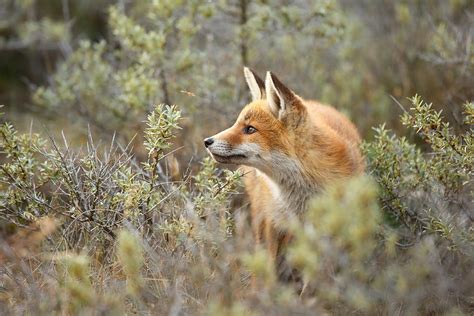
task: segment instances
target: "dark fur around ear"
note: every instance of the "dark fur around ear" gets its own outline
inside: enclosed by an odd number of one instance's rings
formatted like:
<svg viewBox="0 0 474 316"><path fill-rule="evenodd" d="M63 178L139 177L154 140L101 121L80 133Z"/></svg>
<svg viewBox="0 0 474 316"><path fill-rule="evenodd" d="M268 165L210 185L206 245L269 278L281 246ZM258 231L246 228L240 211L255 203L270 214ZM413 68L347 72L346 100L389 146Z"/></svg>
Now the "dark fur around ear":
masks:
<svg viewBox="0 0 474 316"><path fill-rule="evenodd" d="M266 96L270 109L274 114L277 118L281 119L291 112L294 112L295 109L301 112L302 108L299 97L291 90L282 83L275 75L270 72L267 72L265 83L266 91Z"/></svg>
<svg viewBox="0 0 474 316"><path fill-rule="evenodd" d="M274 86L278 92L280 97L282 97L284 102L286 103L290 103L297 99L295 93L282 83L277 76L270 72L270 75L273 82Z"/></svg>

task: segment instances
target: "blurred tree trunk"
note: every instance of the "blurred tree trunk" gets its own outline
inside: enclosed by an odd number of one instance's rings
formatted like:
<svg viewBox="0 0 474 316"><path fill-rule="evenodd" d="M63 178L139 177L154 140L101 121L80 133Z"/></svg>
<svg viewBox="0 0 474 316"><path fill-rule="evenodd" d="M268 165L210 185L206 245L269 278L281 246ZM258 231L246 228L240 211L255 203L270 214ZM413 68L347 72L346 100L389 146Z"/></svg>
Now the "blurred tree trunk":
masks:
<svg viewBox="0 0 474 316"><path fill-rule="evenodd" d="M249 2L248 0L240 0L240 46L242 67L248 65L248 50L246 38L246 32L245 28L247 23L248 17L247 15Z"/></svg>

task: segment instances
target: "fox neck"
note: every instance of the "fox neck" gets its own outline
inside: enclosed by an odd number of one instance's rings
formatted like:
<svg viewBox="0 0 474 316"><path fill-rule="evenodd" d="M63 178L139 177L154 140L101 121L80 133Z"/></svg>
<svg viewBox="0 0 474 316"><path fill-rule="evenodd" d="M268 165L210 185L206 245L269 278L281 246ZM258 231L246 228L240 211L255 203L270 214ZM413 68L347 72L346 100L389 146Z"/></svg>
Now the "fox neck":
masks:
<svg viewBox="0 0 474 316"><path fill-rule="evenodd" d="M309 200L313 195L319 191L317 187L310 181L305 176L300 162L278 154L274 154L269 165L267 165L261 168L257 168L269 187L276 205L276 208L272 215L276 224L281 223L284 225L290 223L292 219L300 216L305 210Z"/></svg>

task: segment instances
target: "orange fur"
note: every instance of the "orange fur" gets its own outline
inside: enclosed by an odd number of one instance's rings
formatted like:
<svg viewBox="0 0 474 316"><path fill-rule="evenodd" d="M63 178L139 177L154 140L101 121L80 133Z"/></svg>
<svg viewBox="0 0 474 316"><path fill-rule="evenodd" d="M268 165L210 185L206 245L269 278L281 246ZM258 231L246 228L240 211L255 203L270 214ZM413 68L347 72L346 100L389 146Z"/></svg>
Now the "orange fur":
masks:
<svg viewBox="0 0 474 316"><path fill-rule="evenodd" d="M246 77L255 76L256 81L248 82L253 95L262 97L245 106L234 125L211 138L213 142L208 149L215 159L221 162L242 164L245 173L244 182L250 202L250 214L254 236L258 244L264 244L273 258L277 259L292 238L287 232L287 226L293 217L300 217L304 211L311 196L320 192L331 182L361 173L364 169L364 162L359 149L360 137L356 128L348 119L335 109L315 101L305 101L287 88L273 75L269 72L264 88L263 81L252 73L246 73ZM248 125L254 127L257 132L249 133L243 132Z"/></svg>
<svg viewBox="0 0 474 316"><path fill-rule="evenodd" d="M283 132L284 128L278 123L263 115L257 116L246 122L262 131L262 135L255 136L253 141L260 144L266 149L279 149L302 160L318 160L318 166L311 166L306 169L306 176L323 188L329 183L338 179L361 173L364 168L363 160L358 148L361 140L356 128L346 117L333 108L314 101L307 101L303 103L312 121L318 126L318 130L313 133L289 135ZM278 255L276 249L283 249L286 245L279 244L278 236L274 233L278 230L273 223L271 217L267 215L275 209L273 196L267 182L256 174L257 170L251 167L243 167L245 188L250 201L251 217L255 237L258 243L263 243L274 258ZM265 101L258 101L248 105L242 112L255 111L260 112L265 106ZM246 124L242 122L231 131L236 134L240 126ZM290 238L285 238L283 242L288 243ZM237 141L242 142L242 137Z"/></svg>

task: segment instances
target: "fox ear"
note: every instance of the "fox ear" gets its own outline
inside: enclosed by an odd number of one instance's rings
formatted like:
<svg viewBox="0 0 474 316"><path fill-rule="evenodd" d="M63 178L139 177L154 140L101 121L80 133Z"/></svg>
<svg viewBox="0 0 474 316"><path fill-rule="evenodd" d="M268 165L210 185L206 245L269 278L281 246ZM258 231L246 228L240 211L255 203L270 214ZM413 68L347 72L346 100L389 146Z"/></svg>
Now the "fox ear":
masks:
<svg viewBox="0 0 474 316"><path fill-rule="evenodd" d="M267 101L271 110L277 119L281 119L290 111L292 106L296 105L298 98L295 93L285 86L275 75L268 71L266 75L265 85L266 91L266 95Z"/></svg>
<svg viewBox="0 0 474 316"><path fill-rule="evenodd" d="M254 101L259 100L264 98L265 94L265 84L261 78L257 75L249 68L248 67L244 67L244 75L252 96L252 100Z"/></svg>

